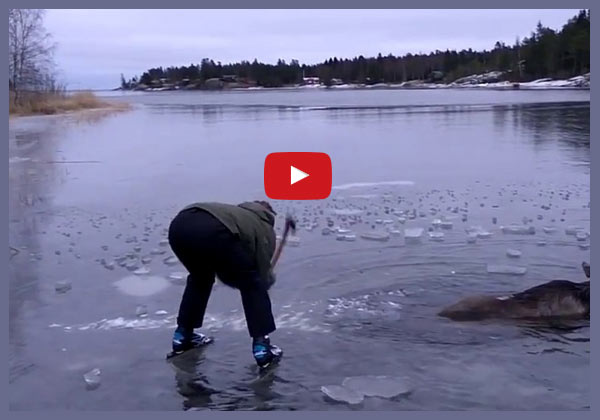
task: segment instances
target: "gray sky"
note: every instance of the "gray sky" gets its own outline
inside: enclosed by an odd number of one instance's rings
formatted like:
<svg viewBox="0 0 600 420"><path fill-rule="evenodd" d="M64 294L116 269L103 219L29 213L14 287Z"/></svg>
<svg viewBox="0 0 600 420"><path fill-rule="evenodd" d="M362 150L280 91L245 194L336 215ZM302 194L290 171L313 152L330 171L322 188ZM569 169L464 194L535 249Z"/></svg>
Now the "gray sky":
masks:
<svg viewBox="0 0 600 420"><path fill-rule="evenodd" d="M545 26L558 29L577 13L577 9L539 10L95 10L84 9L80 10L48 10L45 23L57 43L56 60L63 79L74 89L87 88L96 89L118 87L121 72L128 78L141 73L151 67L198 64L204 56L224 63L257 59L264 62L275 62L279 57L286 60L297 59L302 63L317 63L330 57L349 58L360 55L373 57L378 53L400 55L407 53L429 52L436 50L472 48L476 50L493 48L496 41L513 44L517 36L528 36L540 19Z"/></svg>

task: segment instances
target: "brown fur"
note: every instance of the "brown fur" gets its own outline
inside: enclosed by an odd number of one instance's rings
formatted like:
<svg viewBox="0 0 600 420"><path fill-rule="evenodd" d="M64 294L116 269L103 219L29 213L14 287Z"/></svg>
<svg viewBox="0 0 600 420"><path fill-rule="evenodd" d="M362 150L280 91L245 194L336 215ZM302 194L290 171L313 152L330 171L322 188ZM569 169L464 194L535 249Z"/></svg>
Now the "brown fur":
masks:
<svg viewBox="0 0 600 420"><path fill-rule="evenodd" d="M439 315L457 321L474 321L488 319L525 319L560 318L589 319L590 311L590 281L579 283L562 280L554 280L516 294L505 296L473 296L465 298L441 311ZM582 266L586 277L590 278L590 265L584 262Z"/></svg>

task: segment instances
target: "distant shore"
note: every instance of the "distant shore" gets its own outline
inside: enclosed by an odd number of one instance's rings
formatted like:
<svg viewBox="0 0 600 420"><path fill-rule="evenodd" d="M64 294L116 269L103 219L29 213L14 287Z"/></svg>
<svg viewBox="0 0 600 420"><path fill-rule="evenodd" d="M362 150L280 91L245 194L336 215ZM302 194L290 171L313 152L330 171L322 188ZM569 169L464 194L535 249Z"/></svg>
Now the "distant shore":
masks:
<svg viewBox="0 0 600 420"><path fill-rule="evenodd" d="M168 84L154 87L143 86L127 89L120 88L112 89L114 91L132 91L145 92L207 90L212 91L235 90L235 91L272 90L323 89L329 90L372 89L477 89L512 90L580 89L585 90L591 89L590 73L562 80L546 78L525 82L497 81L485 81L485 75L473 75L451 83L434 83L422 81L411 81L400 83L379 83L371 84L349 83L340 83L332 85L327 85L323 83L299 84L276 87L248 86L241 86L237 83L222 83L215 87L206 87L197 85L191 86L185 86L174 84Z"/></svg>

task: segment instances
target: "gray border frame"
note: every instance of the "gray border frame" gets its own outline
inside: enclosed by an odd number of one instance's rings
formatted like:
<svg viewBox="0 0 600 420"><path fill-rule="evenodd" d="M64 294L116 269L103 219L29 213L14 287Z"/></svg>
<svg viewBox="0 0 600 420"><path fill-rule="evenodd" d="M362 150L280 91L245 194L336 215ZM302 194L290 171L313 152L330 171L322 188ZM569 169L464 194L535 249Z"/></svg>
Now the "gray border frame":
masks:
<svg viewBox="0 0 600 420"><path fill-rule="evenodd" d="M591 9L591 1L584 1L571 4L563 0L504 0L491 5L485 5L479 0L465 0L455 1L451 4L442 0L432 0L416 5L412 2L405 4L391 0L371 0L367 2L356 0L304 0L299 4L290 3L286 4L276 0L259 0L251 3L246 0L230 0L224 5L218 3L206 4L192 1L173 0L167 3L170 9L196 8L219 9L246 9L250 8L261 9L275 8L280 9L381 9L388 8L399 9L403 8L456 9L556 9L577 7ZM160 0L139 0L129 1L125 7L123 1L107 0L100 2L87 2L85 7L78 0L56 0L49 2L23 0L25 1L9 1L10 6L20 8L99 8L103 9L116 8L130 9L141 8L164 9L166 4ZM319 418L364 418L365 412L295 412L258 413L246 412L242 414L204 411L202 415L219 418L234 418L240 415L259 418L270 415L280 417L312 416ZM98 413L57 411L49 412L8 412L8 381L2 383L0 390L8 415L12 418L38 418L42 416L47 419L79 419L83 417L99 417ZM482 413L471 411L458 412L377 412L377 417L388 418L440 418L449 419L482 418ZM487 418L530 418L534 419L565 418L568 412L496 412L490 411L483 414ZM6 281L2 291L5 309L2 313L4 329L4 346L2 352L4 359L8 360L8 289ZM111 417L136 418L144 419L153 418L164 418L165 413L153 412L110 412ZM598 387L598 365L594 363L594 357L590 354L590 365L591 399L593 403ZM567 415L579 418L592 418L596 404L592 403L590 411L570 412ZM6 145L3 149L4 157L2 164L5 168L4 174L8 173L8 149ZM597 132L598 120L591 118L591 135ZM593 68L597 63L598 56L593 48L591 54ZM8 220L8 202L1 210L5 220ZM593 262L600 252L592 246L591 253ZM592 301L594 308L600 299L592 292ZM166 416L183 416L185 412L169 412ZM4 12L3 27L7 30L7 8ZM591 32L592 44L596 42L596 31L592 28ZM8 116L8 103L3 101L2 109ZM8 86L4 84L4 98L8 97ZM593 190L595 184L590 180L592 190L591 201L596 194ZM3 224L3 232L8 238L8 226ZM8 183L2 187L6 190L4 196L8 198ZM8 67L3 67L3 73L8 78ZM595 322L591 322L592 336L596 326ZM592 159L595 160L593 147L591 146ZM4 123L8 132L8 118ZM5 43L4 52L9 48ZM8 256L4 263L8 266ZM594 230L600 234L600 230Z"/></svg>

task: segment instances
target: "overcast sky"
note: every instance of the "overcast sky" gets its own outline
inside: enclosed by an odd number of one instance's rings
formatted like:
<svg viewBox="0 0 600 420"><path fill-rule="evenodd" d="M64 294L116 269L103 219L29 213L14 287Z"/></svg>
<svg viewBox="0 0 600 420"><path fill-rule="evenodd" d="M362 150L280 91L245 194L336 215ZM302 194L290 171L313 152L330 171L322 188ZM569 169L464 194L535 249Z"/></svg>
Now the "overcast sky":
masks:
<svg viewBox="0 0 600 420"><path fill-rule="evenodd" d="M264 62L275 62L279 58L310 64L320 62L330 57L349 58L360 55L374 57L377 53L398 55L449 49L491 49L498 40L512 45L517 37L528 36L540 19L545 26L558 29L579 11L574 9L546 10L87 10L48 10L44 24L57 42L56 59L62 77L72 89L90 88L95 89L118 87L121 72L128 78L141 73L151 67L196 64L206 57L225 63L257 59Z"/></svg>

